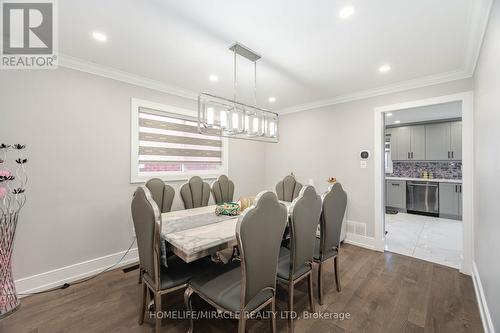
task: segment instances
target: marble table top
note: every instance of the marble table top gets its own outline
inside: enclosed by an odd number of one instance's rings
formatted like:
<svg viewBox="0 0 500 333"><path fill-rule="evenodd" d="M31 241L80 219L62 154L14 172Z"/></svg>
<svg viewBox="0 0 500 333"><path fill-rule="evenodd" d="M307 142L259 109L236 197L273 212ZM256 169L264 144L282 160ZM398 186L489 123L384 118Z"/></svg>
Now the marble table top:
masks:
<svg viewBox="0 0 500 333"><path fill-rule="evenodd" d="M239 216L217 216L215 213L215 204L210 206L176 211L162 214L162 238L168 242L170 247L173 252L186 262L190 262L224 249L237 245L236 236L236 226ZM287 202L282 202L288 207L291 205Z"/></svg>

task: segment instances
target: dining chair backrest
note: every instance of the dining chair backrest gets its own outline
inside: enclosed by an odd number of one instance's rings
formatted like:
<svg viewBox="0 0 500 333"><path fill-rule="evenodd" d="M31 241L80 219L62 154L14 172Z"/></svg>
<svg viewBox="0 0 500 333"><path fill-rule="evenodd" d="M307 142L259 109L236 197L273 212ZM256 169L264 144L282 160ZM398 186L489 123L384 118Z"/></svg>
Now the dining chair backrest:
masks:
<svg viewBox="0 0 500 333"><path fill-rule="evenodd" d="M321 233L320 246L320 256L333 248L337 248L340 244L340 236L347 203L347 195L339 182L330 187L326 193L322 197L322 212L320 222Z"/></svg>
<svg viewBox="0 0 500 333"><path fill-rule="evenodd" d="M156 203L161 213L166 213L171 211L171 209L175 194L173 187L167 184L162 180L158 178L154 178L147 181L145 185L150 191L153 199Z"/></svg>
<svg viewBox="0 0 500 333"><path fill-rule="evenodd" d="M225 175L221 175L212 185L212 191L214 198L215 204L220 204L233 201L234 189L234 183Z"/></svg>
<svg viewBox="0 0 500 333"><path fill-rule="evenodd" d="M291 202L298 196L301 189L302 188L302 184L296 181L295 177L292 175L287 175L283 180L279 181L276 185L276 192L278 199L284 201Z"/></svg>
<svg viewBox="0 0 500 333"><path fill-rule="evenodd" d="M307 185L301 189L298 197L293 200L290 209L290 233L291 237L290 248L290 279L298 269L308 263L312 264L317 228L320 220L322 205L321 197L316 192L313 186Z"/></svg>
<svg viewBox="0 0 500 333"><path fill-rule="evenodd" d="M283 233L285 229L287 221L287 210L285 206L279 202L275 194L269 191L263 191L257 196L255 204L251 207L245 210L239 218L236 228L237 239L240 250L242 272L241 293L240 297L241 309L245 311L245 306L257 295L261 292L267 290L271 290L274 292L276 285L276 275L279 252Z"/></svg>
<svg viewBox="0 0 500 333"><path fill-rule="evenodd" d="M188 182L181 186L180 193L185 209L188 209L201 207L208 206L208 202L210 197L210 188L209 184L205 182L198 176L193 176L195 177L190 178Z"/></svg>
<svg viewBox="0 0 500 333"><path fill-rule="evenodd" d="M160 213L157 205L153 199L150 192L146 186L139 186L135 192L132 201L131 208L139 255L140 265L144 272L148 274L156 282L158 278L159 266L161 252L160 247L160 238L161 222Z"/></svg>

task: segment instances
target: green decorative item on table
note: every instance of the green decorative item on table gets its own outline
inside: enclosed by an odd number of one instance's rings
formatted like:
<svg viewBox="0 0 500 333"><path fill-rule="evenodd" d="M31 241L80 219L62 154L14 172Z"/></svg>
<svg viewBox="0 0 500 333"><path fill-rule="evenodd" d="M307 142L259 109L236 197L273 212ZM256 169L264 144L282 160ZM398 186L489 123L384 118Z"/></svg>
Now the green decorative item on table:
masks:
<svg viewBox="0 0 500 333"><path fill-rule="evenodd" d="M228 202L217 206L215 210L215 214L218 215L222 215L235 216L240 214L240 206L235 202Z"/></svg>

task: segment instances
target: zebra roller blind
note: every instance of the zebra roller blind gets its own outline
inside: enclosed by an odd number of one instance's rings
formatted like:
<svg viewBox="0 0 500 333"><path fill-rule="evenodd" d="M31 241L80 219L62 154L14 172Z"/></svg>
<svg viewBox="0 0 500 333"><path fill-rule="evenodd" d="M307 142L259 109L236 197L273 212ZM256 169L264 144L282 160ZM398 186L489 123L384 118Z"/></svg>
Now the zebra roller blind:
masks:
<svg viewBox="0 0 500 333"><path fill-rule="evenodd" d="M214 128L203 134L199 134L196 120L191 117L142 107L138 107L138 137L139 141L138 148L138 168L139 176L149 176L170 175L220 173L224 168L224 149L220 130Z"/></svg>

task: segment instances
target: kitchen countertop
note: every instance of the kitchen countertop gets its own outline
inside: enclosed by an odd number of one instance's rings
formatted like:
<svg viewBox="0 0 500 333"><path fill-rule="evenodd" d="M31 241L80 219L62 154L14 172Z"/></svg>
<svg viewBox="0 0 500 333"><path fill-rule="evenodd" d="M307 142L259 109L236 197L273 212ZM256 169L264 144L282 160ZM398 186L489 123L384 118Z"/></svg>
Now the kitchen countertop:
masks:
<svg viewBox="0 0 500 333"><path fill-rule="evenodd" d="M462 183L462 179L428 179L420 178L400 177L386 177L386 180L393 180L412 181L426 181L433 182L452 183Z"/></svg>

